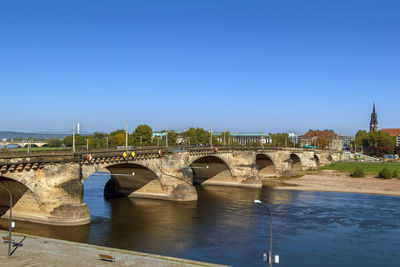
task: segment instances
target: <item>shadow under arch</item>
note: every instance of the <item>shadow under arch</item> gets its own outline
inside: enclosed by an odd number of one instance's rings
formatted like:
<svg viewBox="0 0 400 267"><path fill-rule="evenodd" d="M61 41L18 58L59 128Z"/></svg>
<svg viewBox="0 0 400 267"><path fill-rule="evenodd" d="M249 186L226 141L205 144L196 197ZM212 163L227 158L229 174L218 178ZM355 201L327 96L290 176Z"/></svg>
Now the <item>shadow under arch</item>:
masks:
<svg viewBox="0 0 400 267"><path fill-rule="evenodd" d="M31 144L31 148L34 147L39 147L39 146L35 144ZM23 148L28 148L29 146L29 144L27 144L23 146L25 147Z"/></svg>
<svg viewBox="0 0 400 267"><path fill-rule="evenodd" d="M316 163L316 167L319 168L320 166L320 160L319 156L315 154L314 157L314 159Z"/></svg>
<svg viewBox="0 0 400 267"><path fill-rule="evenodd" d="M104 195L106 198L123 197L128 197L133 195L131 194L147 186L151 186L153 191L158 188L162 193L161 183L159 178L153 171L146 167L142 165L133 163L123 163L107 166L106 169L110 171L111 178L106 184L104 190Z"/></svg>
<svg viewBox="0 0 400 267"><path fill-rule="evenodd" d="M275 165L270 157L264 154L257 154L256 157L256 164L258 167L259 172L259 176L265 176L263 177L271 176L275 175Z"/></svg>
<svg viewBox="0 0 400 267"><path fill-rule="evenodd" d="M291 154L290 157L290 158L292 165L292 169L293 171L297 171L302 170L302 163L299 156L295 154Z"/></svg>
<svg viewBox="0 0 400 267"><path fill-rule="evenodd" d="M0 177L0 184L8 189L11 193L12 197L13 215L13 219L18 220L25 220L29 217L33 222L38 221L44 216L44 211L42 210L38 196L26 185L16 180L5 177ZM9 213L9 195L7 191L0 189L0 218L8 219Z"/></svg>
<svg viewBox="0 0 400 267"><path fill-rule="evenodd" d="M193 184L205 184L223 185L224 182L228 184L233 181L233 177L230 169L228 165L225 161L218 157L214 156L206 156L195 159L189 166L192 167L193 175Z"/></svg>

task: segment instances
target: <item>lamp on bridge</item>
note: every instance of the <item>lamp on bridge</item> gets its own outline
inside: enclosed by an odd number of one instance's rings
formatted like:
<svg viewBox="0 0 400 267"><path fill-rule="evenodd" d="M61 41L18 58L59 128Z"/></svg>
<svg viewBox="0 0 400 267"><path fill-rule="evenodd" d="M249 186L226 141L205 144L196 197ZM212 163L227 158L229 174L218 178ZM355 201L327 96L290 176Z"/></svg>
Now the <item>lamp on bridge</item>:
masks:
<svg viewBox="0 0 400 267"><path fill-rule="evenodd" d="M270 219L270 248L268 253L264 253L263 256L264 261L268 262L268 266L271 267L273 262L275 263L279 263L279 255L275 255L273 260L272 257L272 217L269 209L267 205L260 200L254 200L254 203L263 205L266 209Z"/></svg>

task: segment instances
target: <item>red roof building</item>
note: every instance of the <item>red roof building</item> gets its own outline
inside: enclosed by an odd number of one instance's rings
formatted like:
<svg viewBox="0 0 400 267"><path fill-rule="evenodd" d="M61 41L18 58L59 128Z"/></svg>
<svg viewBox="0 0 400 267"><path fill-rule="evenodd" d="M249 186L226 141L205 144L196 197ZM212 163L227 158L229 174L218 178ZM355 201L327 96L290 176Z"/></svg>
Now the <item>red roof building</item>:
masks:
<svg viewBox="0 0 400 267"><path fill-rule="evenodd" d="M389 129L382 129L382 131L387 133L392 136L396 136L397 138L396 137L396 142L397 146L400 146L400 128L393 128Z"/></svg>
<svg viewBox="0 0 400 267"><path fill-rule="evenodd" d="M382 129L382 131L387 133L392 136L399 136L400 134L400 128L393 128L389 129Z"/></svg>

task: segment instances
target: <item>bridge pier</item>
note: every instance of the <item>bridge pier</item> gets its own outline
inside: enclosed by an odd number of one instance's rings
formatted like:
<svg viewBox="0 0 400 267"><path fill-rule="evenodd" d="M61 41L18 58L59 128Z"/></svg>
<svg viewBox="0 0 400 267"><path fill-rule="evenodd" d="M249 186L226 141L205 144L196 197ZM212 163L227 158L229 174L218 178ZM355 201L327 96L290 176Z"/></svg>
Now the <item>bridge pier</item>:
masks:
<svg viewBox="0 0 400 267"><path fill-rule="evenodd" d="M1 176L9 179L1 179L2 183L14 183L13 189L17 191L14 195L18 196L14 201L13 217L18 220L57 225L80 225L90 223L90 215L88 207L83 201L83 186L80 180L80 168L78 163L54 163L45 165L41 168L36 170L32 169L23 172L16 170ZM7 217L6 213L1 217Z"/></svg>
<svg viewBox="0 0 400 267"><path fill-rule="evenodd" d="M188 153L189 156L187 164L193 168L195 181L203 185L234 186L235 187L245 187L262 188L262 182L258 174L258 169L256 163L255 151L231 151L221 152L211 151L208 153Z"/></svg>
<svg viewBox="0 0 400 267"><path fill-rule="evenodd" d="M139 162L132 159L121 159L111 163L101 162L95 162L83 164L82 166L83 182L89 175L99 171L106 171L110 172L111 178L107 184L104 192L106 197L130 197L171 200L176 201L188 201L197 200L197 192L193 185L193 174L190 168L184 165L184 161L182 161L182 154L178 153L174 153L165 157L158 157L154 159L150 159Z"/></svg>

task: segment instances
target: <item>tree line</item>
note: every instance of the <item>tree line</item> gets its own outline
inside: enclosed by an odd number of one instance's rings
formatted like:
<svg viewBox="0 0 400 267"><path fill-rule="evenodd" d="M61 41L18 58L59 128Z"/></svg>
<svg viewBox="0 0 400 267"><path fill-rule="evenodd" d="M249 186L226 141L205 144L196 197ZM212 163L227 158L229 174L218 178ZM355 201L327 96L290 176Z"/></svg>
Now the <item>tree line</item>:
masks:
<svg viewBox="0 0 400 267"><path fill-rule="evenodd" d="M86 147L87 143L90 148L101 148L123 146L126 144L126 133L124 129L119 129L108 134L95 132L91 135L84 135L75 134L75 146L78 148ZM153 136L153 129L149 126L144 124L138 126L133 132L128 134L128 146L158 146L165 145L165 136ZM183 142L186 144L206 145L210 143L210 133L202 128L192 128L182 133ZM53 138L48 140L48 147L72 147L73 139L72 135L61 139ZM167 136L169 146L178 145L178 133L174 131L170 131L166 134ZM214 145L222 145L222 141L220 143L214 135L212 138ZM159 133L166 133L165 129Z"/></svg>
<svg viewBox="0 0 400 267"><path fill-rule="evenodd" d="M75 135L75 146L78 148L84 148L87 144L91 148L101 148L121 146L125 146L126 138L126 133L124 129L119 129L108 134L96 132L91 135ZM202 128L198 128L190 127L188 130L184 131L181 135L180 143L178 143L178 133L174 131L169 131L167 135L168 137L168 145L172 146L181 144L190 145L210 145L210 132ZM128 146L160 146L165 145L165 137L157 136L153 136L153 131L151 127L145 124L136 127L136 128L133 132L128 134ZM287 133L280 133L276 134L269 134L271 141L264 146L292 146L293 144ZM212 140L213 145L239 145L232 136L230 132L226 131L221 134L220 139L213 135ZM48 140L48 147L72 147L73 139L72 134L62 139L54 138ZM260 146L260 141L247 144L251 146ZM158 133L165 133L167 130L164 130Z"/></svg>
<svg viewBox="0 0 400 267"><path fill-rule="evenodd" d="M396 137L391 135L384 131L368 132L364 130L359 130L356 135L354 140L352 144L355 150L362 150L366 154L372 156L382 157L386 154L400 154L400 147L396 145Z"/></svg>

